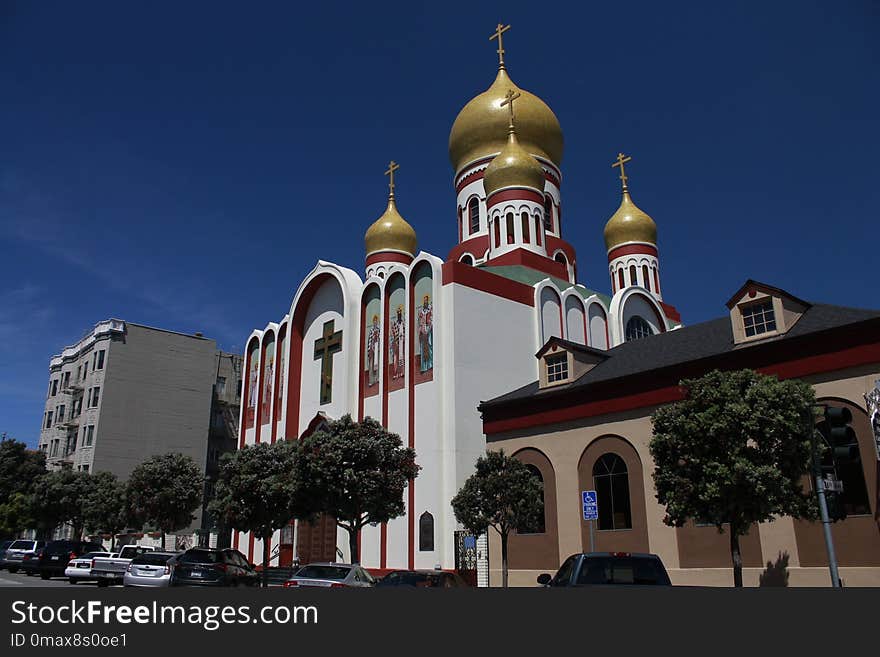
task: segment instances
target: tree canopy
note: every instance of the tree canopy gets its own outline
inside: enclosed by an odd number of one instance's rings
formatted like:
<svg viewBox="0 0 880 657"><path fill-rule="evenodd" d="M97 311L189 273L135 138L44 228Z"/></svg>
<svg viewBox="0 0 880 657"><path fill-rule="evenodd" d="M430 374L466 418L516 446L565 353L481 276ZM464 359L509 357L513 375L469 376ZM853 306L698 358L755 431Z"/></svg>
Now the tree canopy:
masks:
<svg viewBox="0 0 880 657"><path fill-rule="evenodd" d="M112 539L125 528L128 522L128 510L126 496L126 486L113 474L109 472L98 472L90 475L89 489L85 496L84 505L84 513L85 529L91 533L106 532L110 534Z"/></svg>
<svg viewBox="0 0 880 657"><path fill-rule="evenodd" d="M32 504L31 495L34 483L45 473L45 456L42 452L28 449L24 442L6 437L5 432L0 439L0 537L14 537L35 523L32 513Z"/></svg>
<svg viewBox="0 0 880 657"><path fill-rule="evenodd" d="M210 509L219 519L229 526L240 531L252 532L263 540L263 586L267 586L270 542L275 530L286 526L294 516L305 514L299 505L301 498L295 475L296 444L282 441L270 444L264 443L253 445L223 456L219 475Z"/></svg>
<svg viewBox="0 0 880 657"><path fill-rule="evenodd" d="M504 587L508 586L508 534L514 530L526 530L539 524L543 510L542 483L522 462L500 450L488 452L477 460L474 472L467 480L451 502L457 520L466 529L475 535L483 533L491 527L497 531L501 538L502 556L502 578Z"/></svg>
<svg viewBox="0 0 880 657"><path fill-rule="evenodd" d="M386 522L403 514L405 510L403 495L408 482L417 476L420 468L415 462L415 451L404 446L399 436L386 430L376 421L369 417L360 423L353 421L350 415L346 415L303 440L299 447L295 473L302 486L303 508L313 513L326 513L336 518L337 525L348 532L352 563L359 563L357 538L362 528L368 524Z"/></svg>
<svg viewBox="0 0 880 657"><path fill-rule="evenodd" d="M810 467L815 395L810 385L798 380L783 381L748 370L729 372L713 371L699 378L681 381L685 396L682 401L659 408L653 415L654 433L649 448L655 465L653 476L658 501L666 507L665 524L681 527L690 519L713 524L722 532L726 527L730 534L735 586L742 586L742 564L738 538L748 532L753 523L771 521L777 516L813 519L817 516L816 502L802 484Z"/></svg>
<svg viewBox="0 0 880 657"><path fill-rule="evenodd" d="M202 505L204 481L203 473L191 457L178 453L168 453L154 456L137 466L130 475L127 487L127 497L130 517L145 525L150 525L162 531L164 545L164 535L188 527L194 518L193 513Z"/></svg>
<svg viewBox="0 0 880 657"><path fill-rule="evenodd" d="M79 540L83 532L85 521L85 501L90 485L90 475L82 472L74 472L69 467L45 473L35 481L32 489L31 514L39 529L47 531L63 523L70 523L72 527L72 537Z"/></svg>

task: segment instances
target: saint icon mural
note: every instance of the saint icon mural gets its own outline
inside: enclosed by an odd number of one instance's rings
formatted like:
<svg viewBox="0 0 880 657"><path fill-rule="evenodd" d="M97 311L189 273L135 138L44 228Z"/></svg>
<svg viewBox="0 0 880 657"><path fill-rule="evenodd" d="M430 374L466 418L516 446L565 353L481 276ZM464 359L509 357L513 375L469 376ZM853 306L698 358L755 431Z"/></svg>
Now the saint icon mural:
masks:
<svg viewBox="0 0 880 657"><path fill-rule="evenodd" d="M379 325L379 319L378 315L374 314L371 319L371 323L367 330L367 357L368 385L371 386L377 384L379 377L379 361L380 353L379 346L381 343L381 331Z"/></svg>
<svg viewBox="0 0 880 657"><path fill-rule="evenodd" d="M390 328L389 355L389 362L392 379L398 379L404 377L405 367L405 333L404 306L401 304L397 306L396 313Z"/></svg>
<svg viewBox="0 0 880 657"><path fill-rule="evenodd" d="M418 310L418 354L420 358L419 365L420 372L426 372L433 368L433 307L430 299L430 295L427 294L422 297L422 304Z"/></svg>

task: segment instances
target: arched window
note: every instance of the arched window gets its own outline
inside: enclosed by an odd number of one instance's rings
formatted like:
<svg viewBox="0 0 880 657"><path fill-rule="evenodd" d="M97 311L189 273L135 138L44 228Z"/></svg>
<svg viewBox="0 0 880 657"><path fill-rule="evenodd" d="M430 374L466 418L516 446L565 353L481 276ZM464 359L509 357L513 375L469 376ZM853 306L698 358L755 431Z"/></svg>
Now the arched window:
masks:
<svg viewBox="0 0 880 657"><path fill-rule="evenodd" d="M654 291L658 294L660 293L659 284L659 280L658 276L657 267L655 266L651 269L653 269L654 282L655 286L655 290Z"/></svg>
<svg viewBox="0 0 880 657"><path fill-rule="evenodd" d="M565 256L562 252L558 252L554 258L555 261L567 267L567 260Z"/></svg>
<svg viewBox="0 0 880 657"><path fill-rule="evenodd" d="M460 262L461 262L470 266L474 266L474 261L472 256L470 254L466 254L461 258Z"/></svg>
<svg viewBox="0 0 880 657"><path fill-rule="evenodd" d="M651 288L649 274L647 265L643 265L642 268L643 278L645 286L650 291Z"/></svg>
<svg viewBox="0 0 880 657"><path fill-rule="evenodd" d="M562 216L561 205L558 205L556 209L556 213L557 217L556 221L557 225L557 233L561 234L561 226Z"/></svg>
<svg viewBox="0 0 880 657"><path fill-rule="evenodd" d="M469 204L470 235L479 231L479 204L477 198L472 198Z"/></svg>
<svg viewBox="0 0 880 657"><path fill-rule="evenodd" d="M459 205L458 212L458 222L459 242L461 242L463 238L463 210Z"/></svg>
<svg viewBox="0 0 880 657"><path fill-rule="evenodd" d="M514 217L513 213L507 213L506 218L507 244L511 244L515 241L514 222Z"/></svg>
<svg viewBox="0 0 880 657"><path fill-rule="evenodd" d="M494 236L495 248L500 248L500 234L499 219L497 218L493 221L494 227Z"/></svg>
<svg viewBox="0 0 880 657"><path fill-rule="evenodd" d="M426 511L420 516L419 523L419 551L434 551L434 520L433 515Z"/></svg>
<svg viewBox="0 0 880 657"><path fill-rule="evenodd" d="M630 269L630 285L634 286L638 285L637 275L637 271L635 265L631 265L629 269Z"/></svg>
<svg viewBox="0 0 880 657"><path fill-rule="evenodd" d="M548 195L546 195L544 205L544 226L546 231L553 231L552 220L552 211L553 203L551 197Z"/></svg>
<svg viewBox="0 0 880 657"><path fill-rule="evenodd" d="M521 213L522 235L523 242L527 243L531 241L530 240L529 215L525 212Z"/></svg>
<svg viewBox="0 0 880 657"><path fill-rule="evenodd" d="M537 212L534 218L534 226L535 230L536 242L537 246L542 246L542 229L540 216Z"/></svg>
<svg viewBox="0 0 880 657"><path fill-rule="evenodd" d="M542 534L546 532L545 510L544 479L539 469L535 466L531 464L526 464L527 469L533 477L537 479L541 486L540 505L540 512L534 525L522 528L516 531L520 534Z"/></svg>
<svg viewBox="0 0 880 657"><path fill-rule="evenodd" d="M594 487L596 491L599 515L598 522L598 530L609 530L632 529L632 521L628 476L626 465L621 457L613 453L606 453L599 458L594 465L593 470Z"/></svg>
<svg viewBox="0 0 880 657"><path fill-rule="evenodd" d="M618 269L618 276L619 282L618 289L622 289L625 287L624 276L623 268Z"/></svg>
<svg viewBox="0 0 880 657"><path fill-rule="evenodd" d="M651 327L646 320L639 316L633 316L628 321L625 328L625 341L636 340L653 334Z"/></svg>

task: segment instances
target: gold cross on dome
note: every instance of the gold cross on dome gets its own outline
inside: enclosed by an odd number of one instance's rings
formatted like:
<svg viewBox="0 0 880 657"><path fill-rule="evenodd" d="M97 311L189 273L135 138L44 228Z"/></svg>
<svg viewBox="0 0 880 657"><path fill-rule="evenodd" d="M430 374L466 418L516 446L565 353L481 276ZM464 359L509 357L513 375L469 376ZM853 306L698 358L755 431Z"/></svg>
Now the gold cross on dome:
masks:
<svg viewBox="0 0 880 657"><path fill-rule="evenodd" d="M390 196L393 197L394 195L394 172L400 168L398 164L392 160L389 164L389 168L385 171L385 175L389 176L389 184Z"/></svg>
<svg viewBox="0 0 880 657"><path fill-rule="evenodd" d="M505 100L501 101L500 106L509 105L509 127L512 128L513 126L514 114L514 108L513 101L521 96L521 92L515 92L510 88L505 96Z"/></svg>
<svg viewBox="0 0 880 657"><path fill-rule="evenodd" d="M611 165L613 169L614 168L620 166L620 178L622 182L623 189L626 190L627 188L627 177L625 174L624 163L628 162L632 159L631 156L626 156L622 153L619 153L616 162Z"/></svg>
<svg viewBox="0 0 880 657"><path fill-rule="evenodd" d="M510 25L505 26L501 23L499 23L496 28L495 32L489 37L489 41L497 39L498 41L498 48L497 52L499 55L499 67L504 69L504 64L503 55L505 51L502 44L502 34L510 29Z"/></svg>

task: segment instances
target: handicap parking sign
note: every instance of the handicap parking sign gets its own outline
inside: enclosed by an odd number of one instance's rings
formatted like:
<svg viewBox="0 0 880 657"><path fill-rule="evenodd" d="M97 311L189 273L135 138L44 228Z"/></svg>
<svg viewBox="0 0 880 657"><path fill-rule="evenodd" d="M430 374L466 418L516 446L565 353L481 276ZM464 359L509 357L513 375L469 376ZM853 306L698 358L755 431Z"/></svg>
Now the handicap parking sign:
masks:
<svg viewBox="0 0 880 657"><path fill-rule="evenodd" d="M598 520L598 507L596 491L582 491L582 503L584 520Z"/></svg>

